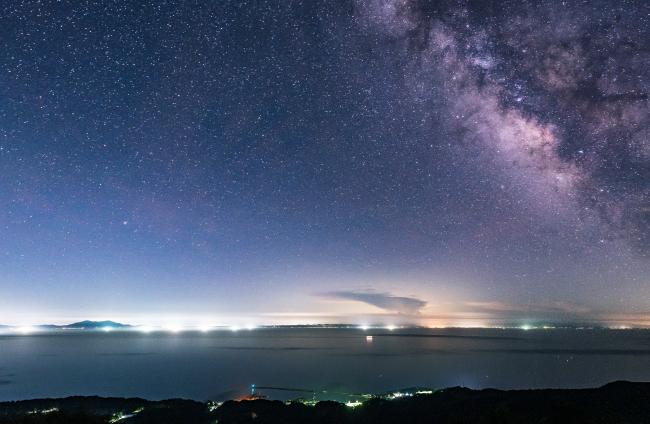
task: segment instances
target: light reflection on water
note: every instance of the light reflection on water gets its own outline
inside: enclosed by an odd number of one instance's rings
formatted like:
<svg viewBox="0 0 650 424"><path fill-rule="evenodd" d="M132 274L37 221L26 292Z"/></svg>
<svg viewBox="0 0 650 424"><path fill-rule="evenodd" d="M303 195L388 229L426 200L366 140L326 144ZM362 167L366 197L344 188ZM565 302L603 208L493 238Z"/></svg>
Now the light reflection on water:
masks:
<svg viewBox="0 0 650 424"><path fill-rule="evenodd" d="M474 388L594 387L616 380L650 381L650 331L580 330L498 330L352 329L294 329L278 328L234 332L229 330L202 332L77 332L0 336L0 400L77 395L134 396L156 399L182 397L201 400L230 398L247 393L249 385L298 388L329 392L318 396L336 398L338 392L361 393L372 392L377 393L405 387L422 386L435 388L461 385ZM293 398L302 394L279 391L265 393L276 398Z"/></svg>

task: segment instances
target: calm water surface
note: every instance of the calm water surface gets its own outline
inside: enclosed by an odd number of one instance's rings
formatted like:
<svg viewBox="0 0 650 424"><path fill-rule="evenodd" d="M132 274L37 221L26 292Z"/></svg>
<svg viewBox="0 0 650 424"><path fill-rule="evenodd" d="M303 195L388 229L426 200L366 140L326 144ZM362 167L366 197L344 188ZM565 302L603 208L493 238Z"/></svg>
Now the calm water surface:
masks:
<svg viewBox="0 0 650 424"><path fill-rule="evenodd" d="M250 385L298 388L319 391L318 398L338 398L337 393L380 392L412 386L444 387L460 385L475 388L595 387L614 380L650 381L650 332L613 330L410 330L303 329L260 329L233 333L229 331L142 334L134 332L91 333L71 332L48 334L0 336L0 400L77 395L136 396L154 399L182 397L200 400L232 398L247 392ZM299 397L301 393L265 390L265 394L280 399Z"/></svg>

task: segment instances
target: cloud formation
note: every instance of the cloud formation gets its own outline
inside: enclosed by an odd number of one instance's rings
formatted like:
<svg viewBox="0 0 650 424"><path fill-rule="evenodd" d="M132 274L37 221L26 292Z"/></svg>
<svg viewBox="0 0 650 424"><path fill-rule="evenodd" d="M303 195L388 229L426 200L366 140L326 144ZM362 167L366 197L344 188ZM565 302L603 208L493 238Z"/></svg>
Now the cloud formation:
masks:
<svg viewBox="0 0 650 424"><path fill-rule="evenodd" d="M372 292L350 291L341 290L328 292L321 295L323 297L344 300L356 301L368 304L385 310L389 312L407 315L416 315L420 313L421 309L427 305L426 301L414 297L396 296L392 294L384 292Z"/></svg>

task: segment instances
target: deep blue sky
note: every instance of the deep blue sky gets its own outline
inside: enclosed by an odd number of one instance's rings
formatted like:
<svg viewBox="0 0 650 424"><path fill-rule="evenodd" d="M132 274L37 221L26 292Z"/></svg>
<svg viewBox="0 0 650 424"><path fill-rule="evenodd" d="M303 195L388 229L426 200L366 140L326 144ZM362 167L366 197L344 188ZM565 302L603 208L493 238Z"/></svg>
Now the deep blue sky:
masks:
<svg viewBox="0 0 650 424"><path fill-rule="evenodd" d="M170 320L224 322L415 322L436 325L484 325L506 322L592 321L621 324L650 323L650 117L647 95L650 83L650 8L642 2L593 2L583 5L555 2L429 2L416 0L320 1L9 1L0 21L0 321L9 323L101 318L157 323Z"/></svg>

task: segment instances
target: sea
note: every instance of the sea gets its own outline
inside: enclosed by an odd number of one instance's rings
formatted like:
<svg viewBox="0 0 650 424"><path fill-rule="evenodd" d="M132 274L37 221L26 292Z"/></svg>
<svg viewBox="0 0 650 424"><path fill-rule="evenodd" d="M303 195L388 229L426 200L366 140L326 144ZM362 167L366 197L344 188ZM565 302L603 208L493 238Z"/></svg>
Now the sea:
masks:
<svg viewBox="0 0 650 424"><path fill-rule="evenodd" d="M300 398L341 400L350 395L388 393L406 388L437 389L455 386L507 389L538 388L578 388L597 387L616 380L650 381L650 330L570 329L405 329L309 328L260 328L252 330L228 330L142 333L134 331L91 332L83 331L60 331L31 334L6 334L0 336L0 401L79 395L140 397L154 400L172 398L221 401L253 394L281 400Z"/></svg>

